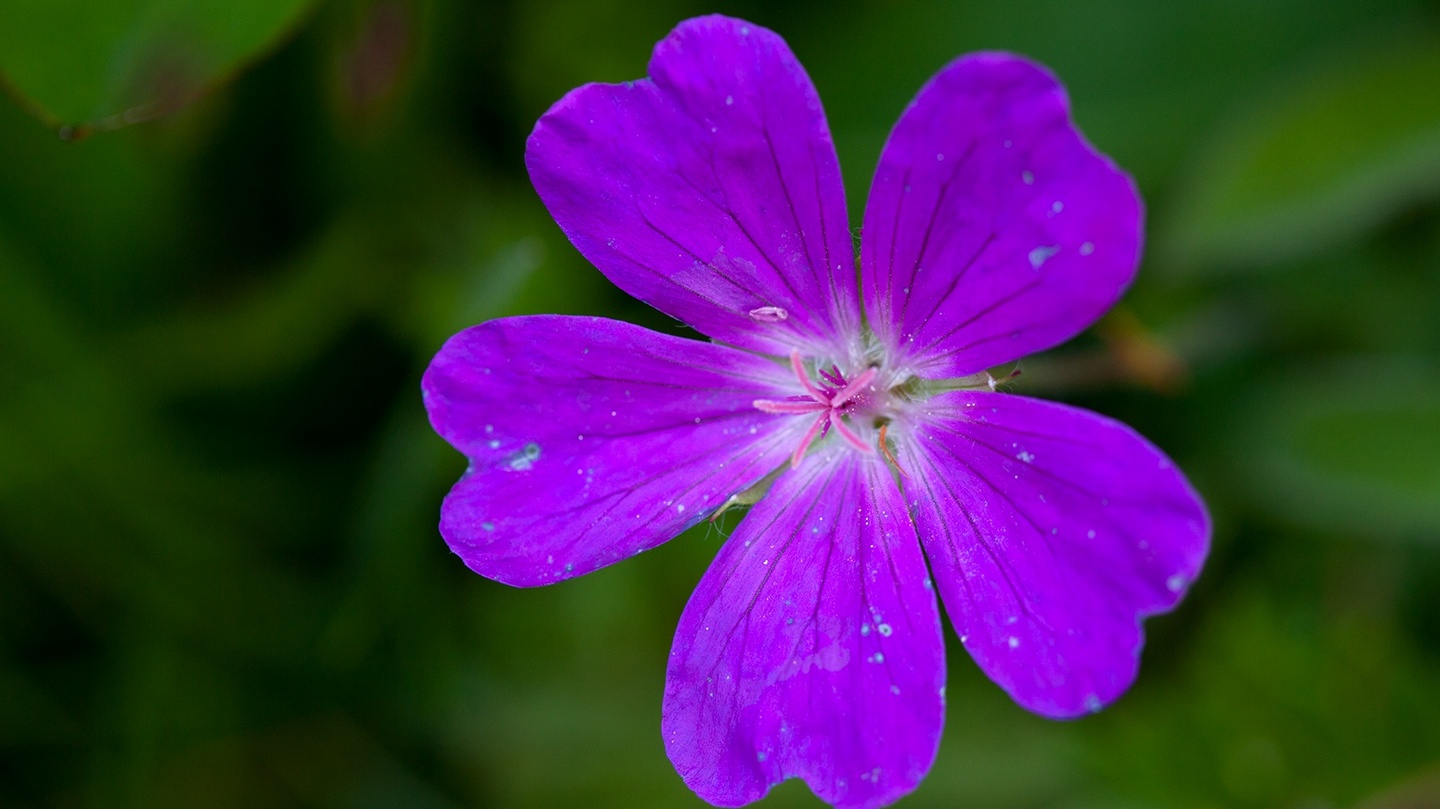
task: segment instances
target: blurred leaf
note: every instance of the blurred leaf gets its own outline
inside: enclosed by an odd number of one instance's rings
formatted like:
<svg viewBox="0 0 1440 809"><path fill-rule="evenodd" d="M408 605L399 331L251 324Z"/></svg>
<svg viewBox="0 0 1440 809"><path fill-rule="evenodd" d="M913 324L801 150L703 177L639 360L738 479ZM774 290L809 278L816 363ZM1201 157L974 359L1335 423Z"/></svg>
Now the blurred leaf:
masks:
<svg viewBox="0 0 1440 809"><path fill-rule="evenodd" d="M155 117L189 101L263 51L297 23L312 0L108 0L99 3L82 0L9 0L0 6L0 71L12 86L27 98L37 114L61 131L62 137L80 137L95 129L106 130Z"/></svg>
<svg viewBox="0 0 1440 809"><path fill-rule="evenodd" d="M1255 477L1254 496L1292 520L1328 531L1349 531L1359 536L1440 541L1440 377L1432 368L1393 361L1345 364L1291 383L1268 387L1257 404L1253 429L1242 434L1238 455Z"/></svg>
<svg viewBox="0 0 1440 809"><path fill-rule="evenodd" d="M1357 805L1356 809L1433 809L1440 804L1440 769L1431 769L1429 772L1409 779L1398 785Z"/></svg>
<svg viewBox="0 0 1440 809"><path fill-rule="evenodd" d="M1440 51L1440 40L1391 38L1359 51L1317 63L1256 99L1248 110L1210 140L1180 191L1160 243L1170 258L1184 267L1254 265L1316 254L1330 246L1365 233L1407 205L1440 191Z"/></svg>
<svg viewBox="0 0 1440 809"><path fill-rule="evenodd" d="M177 445L111 362L102 361L79 325L33 279L41 273L0 241L0 366L15 372L0 400L0 510L9 533L0 535L9 551L93 624L103 625L119 602L174 630L249 654L305 657L321 621L316 610L323 597L292 570L274 566L244 527L264 519L281 500L276 482L260 474L209 467ZM267 593L257 604L246 595L254 591Z"/></svg>
<svg viewBox="0 0 1440 809"><path fill-rule="evenodd" d="M148 388L164 391L227 384L247 384L312 360L360 313L378 308L400 296L389 243L393 230L378 228L363 216L342 217L281 272L214 305L193 305L166 319L154 318L112 341L111 347L143 378Z"/></svg>
<svg viewBox="0 0 1440 809"><path fill-rule="evenodd" d="M1209 603L1205 627L1186 643L1189 661L1171 681L1155 682L1155 669L1142 670L1138 691L1084 726L1093 743L1087 752L1092 770L1108 774L1123 791L1165 807L1213 808L1343 806L1435 758L1438 748L1432 731L1440 720L1440 705L1434 698L1434 673L1395 626L1386 597L1394 570L1404 567L1404 554L1383 555L1366 548L1332 561L1311 553L1308 546L1288 545L1264 563L1297 571L1308 599L1326 601L1321 615L1309 604L1275 604L1283 573L1270 570Z"/></svg>

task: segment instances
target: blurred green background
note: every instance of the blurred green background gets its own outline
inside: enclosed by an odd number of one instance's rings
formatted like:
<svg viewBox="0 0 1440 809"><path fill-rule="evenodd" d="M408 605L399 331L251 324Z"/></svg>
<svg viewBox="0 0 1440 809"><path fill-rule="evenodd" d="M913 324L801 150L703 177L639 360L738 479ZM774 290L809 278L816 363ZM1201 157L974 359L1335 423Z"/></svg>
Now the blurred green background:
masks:
<svg viewBox="0 0 1440 809"><path fill-rule="evenodd" d="M1208 499L1217 524L1213 556L1178 612L1152 621L1139 684L1112 709L1074 724L1028 716L982 676L951 640L948 728L933 773L901 807L1265 807L1440 807L1440 4L1433 0L999 3L886 0L699 5L681 0L93 0L5 0L0 14L0 324L0 807L697 807L669 765L658 728L669 638L688 593L723 538L713 527L578 581L521 592L470 575L436 534L439 501L465 462L427 428L417 378L447 335L486 318L534 311L599 314L675 328L611 287L570 248L530 189L522 164L524 136L545 108L576 84L641 77L652 45L685 16L725 10L779 30L809 69L827 105L856 223L887 128L923 81L957 53L1011 49L1045 61L1066 81L1086 134L1138 178L1151 210L1146 264L1122 308L1072 344L1027 362L1016 390L1075 402L1127 420L1175 456ZM777 787L766 807L816 806L801 783Z"/></svg>

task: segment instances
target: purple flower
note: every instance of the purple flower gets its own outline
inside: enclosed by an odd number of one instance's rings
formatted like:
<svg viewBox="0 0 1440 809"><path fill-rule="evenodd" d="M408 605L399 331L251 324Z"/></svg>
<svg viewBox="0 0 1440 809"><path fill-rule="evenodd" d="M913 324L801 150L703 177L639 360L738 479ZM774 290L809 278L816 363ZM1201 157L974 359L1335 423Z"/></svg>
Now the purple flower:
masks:
<svg viewBox="0 0 1440 809"><path fill-rule="evenodd" d="M662 726L668 753L687 784L712 804L744 805L791 776L837 807L880 807L914 788L935 759L943 717L945 671L937 590L964 645L984 672L1027 709L1052 718L1077 717L1114 701L1136 677L1143 617L1173 608L1199 571L1208 548L1209 521L1199 497L1161 451L1123 425L1090 412L995 391L985 369L1072 338L1112 305L1136 273L1143 211L1133 182L1076 132L1063 89L1045 69L1008 53L969 54L944 68L905 110L883 150L866 209L857 272L837 159L819 99L808 77L780 36L744 21L715 16L685 21L655 48L647 80L575 89L541 118L528 142L527 164L537 191L573 244L618 286L715 341L684 340L598 317L531 316L490 321L455 335L436 356L422 382L432 425L471 462L443 504L440 533L474 572L526 587L574 577L651 548L730 505L755 502L699 583L680 620L668 667Z"/></svg>

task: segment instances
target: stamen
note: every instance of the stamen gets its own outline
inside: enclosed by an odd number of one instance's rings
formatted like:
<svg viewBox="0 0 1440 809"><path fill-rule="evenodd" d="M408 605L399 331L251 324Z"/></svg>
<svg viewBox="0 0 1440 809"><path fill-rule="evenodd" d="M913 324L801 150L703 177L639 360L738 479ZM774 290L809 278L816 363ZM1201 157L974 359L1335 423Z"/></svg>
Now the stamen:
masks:
<svg viewBox="0 0 1440 809"><path fill-rule="evenodd" d="M816 384L807 373L799 351L794 349L790 356L791 368L808 397L794 396L784 400L757 399L752 401L754 407L766 413L788 415L817 414L789 459L791 468L798 467L811 444L828 434L832 427L845 442L861 452L874 453L875 449L857 434L844 420L846 405L869 388L880 372L876 367L868 367L854 379L847 381L837 366L828 371L820 367L816 372L827 382L836 385L838 389L826 388ZM895 463L884 443L884 432L882 427L880 448Z"/></svg>
<svg viewBox="0 0 1440 809"><path fill-rule="evenodd" d="M828 412L829 425L835 428L842 438L856 448L865 453L873 453L874 449L866 443L848 427L844 424L838 411L833 409Z"/></svg>
<svg viewBox="0 0 1440 809"><path fill-rule="evenodd" d="M890 450L887 440L888 423L880 425L878 445L884 456L895 469L903 476L908 476L906 472L900 466L897 460Z"/></svg>
<svg viewBox="0 0 1440 809"><path fill-rule="evenodd" d="M828 414L822 413L815 421L805 435L791 457L791 469L798 467L808 447L815 439L821 430L828 422Z"/></svg>
<svg viewBox="0 0 1440 809"><path fill-rule="evenodd" d="M837 408L842 406L867 386L878 374L878 368L870 367L858 377L847 385L832 398L829 406Z"/></svg>
<svg viewBox="0 0 1440 809"><path fill-rule="evenodd" d="M830 406L830 400L826 393L815 385L809 378L806 372L798 350L792 350L791 357L791 366L797 378L807 393L818 402Z"/></svg>
<svg viewBox="0 0 1440 809"><path fill-rule="evenodd" d="M829 409L829 405L814 401L789 401L755 400L752 405L763 412L779 414L796 414L823 411Z"/></svg>

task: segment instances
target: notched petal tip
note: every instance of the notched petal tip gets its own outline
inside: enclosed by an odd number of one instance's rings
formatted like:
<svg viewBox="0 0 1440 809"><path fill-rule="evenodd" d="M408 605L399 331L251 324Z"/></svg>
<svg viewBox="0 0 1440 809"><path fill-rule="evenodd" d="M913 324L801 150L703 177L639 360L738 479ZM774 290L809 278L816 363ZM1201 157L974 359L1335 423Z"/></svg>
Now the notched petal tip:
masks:
<svg viewBox="0 0 1440 809"><path fill-rule="evenodd" d="M647 79L621 85L588 84L569 93L540 119L527 142L526 164L538 194L575 247L620 288L706 335L734 346L781 355L797 344L828 354L845 348L860 326L859 294L852 274L826 272L829 267L849 265L852 250L838 161L817 93L804 70L779 35L744 21L717 15L684 21L654 48Z"/></svg>
<svg viewBox="0 0 1440 809"><path fill-rule="evenodd" d="M861 263L867 310L878 337L927 376L963 376L1062 343L1080 332L1117 301L1138 267L1144 213L1133 180L1085 139L1071 119L1067 94L1049 70L1022 56L993 52L960 56L927 83L893 129L878 165L866 210Z"/></svg>
<svg viewBox="0 0 1440 809"><path fill-rule="evenodd" d="M1077 718L1113 702L1134 683L1143 642L1142 618L1174 608L1203 565L1210 543L1210 524L1202 500L1166 456L1124 424L1076 408L1007 394L959 391L937 397L932 408L933 420L914 427L919 439L900 448L915 469L917 525L953 624L980 667L1026 709L1051 718Z"/></svg>

